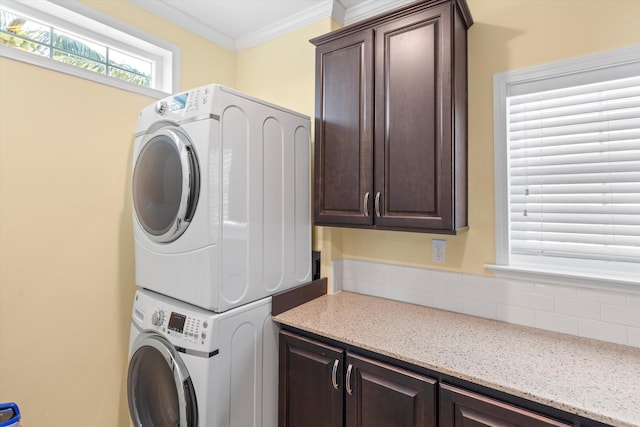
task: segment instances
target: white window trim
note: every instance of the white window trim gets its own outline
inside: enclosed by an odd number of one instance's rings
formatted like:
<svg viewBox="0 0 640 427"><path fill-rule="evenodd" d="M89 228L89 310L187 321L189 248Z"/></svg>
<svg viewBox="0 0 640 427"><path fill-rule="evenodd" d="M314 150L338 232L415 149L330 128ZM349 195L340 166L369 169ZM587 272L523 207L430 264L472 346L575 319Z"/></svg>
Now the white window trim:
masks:
<svg viewBox="0 0 640 427"><path fill-rule="evenodd" d="M621 269L614 273L608 272L604 273L597 262L590 261L592 268L586 269L574 260L562 259L544 265L538 262L534 265L525 261L514 263L510 258L508 225L509 221L507 141L506 116L507 108L506 100L511 86L534 82L554 76L571 75L582 70L596 69L616 65L640 66L640 44L624 48L553 63L495 74L493 80L494 141L495 183L495 225L496 263L484 266L499 277L586 287L640 293L640 264L627 265L625 269Z"/></svg>
<svg viewBox="0 0 640 427"><path fill-rule="evenodd" d="M61 27L61 29L74 30L85 37L90 33L92 39L103 42L111 46L125 48L125 50L143 52L146 57L155 56L162 65L162 69L155 70L159 79L157 88L148 88L87 70L7 46L0 45L0 56L114 87L158 99L179 91L180 72L180 50L178 46L144 32L76 1L70 0L3 0L4 6ZM74 24L78 19L78 15L95 21L91 29Z"/></svg>

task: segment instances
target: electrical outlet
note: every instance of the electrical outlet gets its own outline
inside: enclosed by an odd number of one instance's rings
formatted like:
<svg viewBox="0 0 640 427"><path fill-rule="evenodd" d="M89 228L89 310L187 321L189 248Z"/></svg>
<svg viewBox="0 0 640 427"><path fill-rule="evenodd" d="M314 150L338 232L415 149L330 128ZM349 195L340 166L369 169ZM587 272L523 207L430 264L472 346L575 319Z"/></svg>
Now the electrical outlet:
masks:
<svg viewBox="0 0 640 427"><path fill-rule="evenodd" d="M434 262L441 263L445 262L445 258L446 240L436 239L432 239L432 261Z"/></svg>

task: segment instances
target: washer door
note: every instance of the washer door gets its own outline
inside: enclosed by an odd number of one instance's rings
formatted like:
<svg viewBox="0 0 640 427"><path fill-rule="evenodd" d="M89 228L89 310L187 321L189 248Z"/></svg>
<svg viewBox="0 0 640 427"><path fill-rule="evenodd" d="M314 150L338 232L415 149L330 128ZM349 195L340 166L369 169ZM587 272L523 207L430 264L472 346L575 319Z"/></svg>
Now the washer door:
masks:
<svg viewBox="0 0 640 427"><path fill-rule="evenodd" d="M127 383L127 392L130 415L134 426L139 427L197 427L198 419L196 396L190 376L182 360L177 352L167 340L158 334L150 333L143 333L136 340L132 349L132 355L129 365Z"/></svg>
<svg viewBox="0 0 640 427"><path fill-rule="evenodd" d="M164 127L150 135L142 147L134 168L132 189L134 210L137 220L149 237L156 242L167 243L177 239L187 228L195 212L198 200L200 184L199 168L195 151L188 137L180 129L173 127Z"/></svg>

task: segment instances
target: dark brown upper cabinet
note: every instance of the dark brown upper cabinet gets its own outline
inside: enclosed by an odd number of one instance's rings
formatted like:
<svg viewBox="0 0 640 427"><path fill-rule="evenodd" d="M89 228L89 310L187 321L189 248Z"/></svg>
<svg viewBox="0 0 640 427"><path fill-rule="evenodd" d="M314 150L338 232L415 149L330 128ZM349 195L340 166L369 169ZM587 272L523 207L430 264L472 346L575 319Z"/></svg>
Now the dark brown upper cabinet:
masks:
<svg viewBox="0 0 640 427"><path fill-rule="evenodd" d="M472 20L465 0L431 0L418 2L310 40L316 47L314 221L315 225L357 227L452 234L467 225L467 32Z"/></svg>

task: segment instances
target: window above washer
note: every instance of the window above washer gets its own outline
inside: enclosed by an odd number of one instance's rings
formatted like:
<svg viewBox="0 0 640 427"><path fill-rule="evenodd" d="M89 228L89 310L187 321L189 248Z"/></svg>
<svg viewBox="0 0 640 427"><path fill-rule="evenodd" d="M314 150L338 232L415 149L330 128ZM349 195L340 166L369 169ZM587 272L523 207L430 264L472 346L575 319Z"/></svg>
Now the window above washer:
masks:
<svg viewBox="0 0 640 427"><path fill-rule="evenodd" d="M640 45L625 49L494 75L494 105L496 224L496 265L486 266L497 275L624 290L640 291Z"/></svg>
<svg viewBox="0 0 640 427"><path fill-rule="evenodd" d="M179 48L73 1L19 0L4 0L0 5L0 56L17 60L127 90L158 98L163 97L178 90Z"/></svg>

